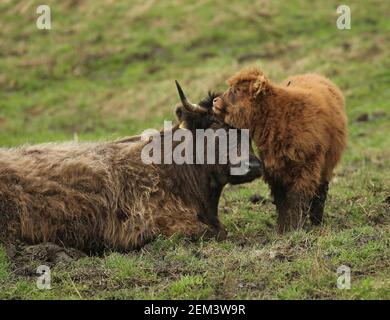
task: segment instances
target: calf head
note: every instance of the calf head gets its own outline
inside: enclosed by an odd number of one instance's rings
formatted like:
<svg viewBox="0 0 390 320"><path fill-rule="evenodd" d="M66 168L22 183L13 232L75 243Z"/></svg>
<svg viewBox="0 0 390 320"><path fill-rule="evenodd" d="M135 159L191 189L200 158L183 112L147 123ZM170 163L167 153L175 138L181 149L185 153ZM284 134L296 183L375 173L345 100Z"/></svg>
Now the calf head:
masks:
<svg viewBox="0 0 390 320"><path fill-rule="evenodd" d="M247 128L251 130L251 119L253 119L253 114L261 112L262 98L268 94L271 88L268 80L263 73L255 68L249 68L240 71L228 80L229 89L214 99L213 104L213 111L218 118L238 128Z"/></svg>

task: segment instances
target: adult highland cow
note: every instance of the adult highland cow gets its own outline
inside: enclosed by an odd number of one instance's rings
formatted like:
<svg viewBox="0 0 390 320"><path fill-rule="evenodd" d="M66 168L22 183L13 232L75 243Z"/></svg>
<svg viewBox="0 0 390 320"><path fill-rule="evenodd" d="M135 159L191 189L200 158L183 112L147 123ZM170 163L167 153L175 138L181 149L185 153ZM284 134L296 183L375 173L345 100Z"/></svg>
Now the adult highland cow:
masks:
<svg viewBox="0 0 390 320"><path fill-rule="evenodd" d="M334 168L339 161L346 146L347 138L347 120L345 112L343 95L335 85L323 76L311 74L290 77L281 85L273 83L260 71L254 68L249 68L241 71L228 80L229 89L214 100L214 111L219 117L223 118L225 122L238 128L248 128L252 137L260 152L260 157L264 163L264 179L270 185L278 213L278 225L281 232L302 226L308 212L313 224L318 224L322 223L325 200L327 196L328 184L331 179Z"/></svg>
<svg viewBox="0 0 390 320"><path fill-rule="evenodd" d="M244 176L231 176L229 169L232 163L209 165L146 164L141 161L142 150L146 143L138 138L131 138L119 141L100 143L74 143L48 144L8 149L0 149L0 241L4 243L20 240L32 244L51 242L93 253L106 249L117 250L128 250L140 247L160 234L167 236L179 234L192 238L197 238L204 235L224 238L226 233L218 218L218 202L223 187L228 183L238 183L250 181L261 175L261 164L254 155L242 161L250 161L250 171ZM227 128L227 126L215 121L212 116L212 102L215 96L211 95L198 105L192 105L183 97L183 106L177 109L180 122L192 131L198 128ZM180 130L178 124L172 131Z"/></svg>

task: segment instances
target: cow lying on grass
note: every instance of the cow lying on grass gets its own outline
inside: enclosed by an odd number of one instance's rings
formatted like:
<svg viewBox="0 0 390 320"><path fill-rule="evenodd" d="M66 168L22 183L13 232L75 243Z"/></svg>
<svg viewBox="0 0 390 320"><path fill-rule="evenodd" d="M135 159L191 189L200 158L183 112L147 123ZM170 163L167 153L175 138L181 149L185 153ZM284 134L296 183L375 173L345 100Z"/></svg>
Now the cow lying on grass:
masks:
<svg viewBox="0 0 390 320"><path fill-rule="evenodd" d="M178 234L191 238L198 238L204 236L215 236L223 240L226 233L218 218L218 202L223 187L228 183L240 183L250 181L261 175L261 164L254 155L250 155L250 159L241 159L250 163L249 171L243 176L231 176L230 171L231 163L198 165L194 164L146 164L141 161L141 152L146 142L135 137L114 142L78 144L74 143L48 144L8 149L0 149L0 241L4 243L21 240L33 244L50 242L92 253L106 249L115 250L126 250L139 248L160 234L167 236ZM182 96L184 105L176 109L181 125L192 131L196 129L227 129L227 126L215 121L212 116L212 102L215 96L210 95L198 105L192 105ZM180 130L177 124L172 130ZM164 136L167 132L161 131L160 135Z"/></svg>
<svg viewBox="0 0 390 320"><path fill-rule="evenodd" d="M347 140L347 121L344 106L344 99L342 94L336 86L326 78L319 75L312 74L290 77L281 85L275 84L268 80L261 71L254 68L249 68L241 71L228 80L229 88L225 93L215 99L213 108L216 114L229 124L238 128L248 128L253 139L259 150L261 159L264 163L264 179L270 186L276 205L278 213L278 225L281 232L302 226L308 212L313 224L318 224L322 222L325 201L327 196L328 184L345 148Z"/></svg>

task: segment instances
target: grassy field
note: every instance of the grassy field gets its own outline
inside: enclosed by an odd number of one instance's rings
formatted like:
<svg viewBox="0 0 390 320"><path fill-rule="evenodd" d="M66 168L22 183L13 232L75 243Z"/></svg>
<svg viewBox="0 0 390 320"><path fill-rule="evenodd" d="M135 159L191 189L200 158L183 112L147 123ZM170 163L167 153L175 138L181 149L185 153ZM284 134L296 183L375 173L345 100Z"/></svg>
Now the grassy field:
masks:
<svg viewBox="0 0 390 320"><path fill-rule="evenodd" d="M90 0L44 1L51 6L52 30L38 30L35 25L37 1L2 1L0 7L0 146L5 147L28 143L71 140L76 133L80 141L107 140L138 133L147 128L161 128L165 119L174 120L173 109L178 100L173 80L178 78L192 100L201 99L209 89L225 89L225 80L243 66L257 65L276 82L293 73L320 72L332 79L345 92L350 136L348 149L331 185L326 210L326 221L322 227L280 235L275 232L275 207L269 202L252 203L249 199L255 192L268 197L268 187L260 180L248 185L226 188L220 204L220 214L229 232L227 241L188 242L180 238L158 239L140 251L126 254L108 253L102 257L89 257L52 265L52 290L37 290L34 271L39 261L29 261L30 273L22 274L0 247L0 299L35 299L184 299L390 299L390 36L390 1L348 1L352 12L352 30L337 30L336 25L338 1L166 1L148 0L136 1ZM342 265L351 267L351 290L337 289L337 268Z"/></svg>

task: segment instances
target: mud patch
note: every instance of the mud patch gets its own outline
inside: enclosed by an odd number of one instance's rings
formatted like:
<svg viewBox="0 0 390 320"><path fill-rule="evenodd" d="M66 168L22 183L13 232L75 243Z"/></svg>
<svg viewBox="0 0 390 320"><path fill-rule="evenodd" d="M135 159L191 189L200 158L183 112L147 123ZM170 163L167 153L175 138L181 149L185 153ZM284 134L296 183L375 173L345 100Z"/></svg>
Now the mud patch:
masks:
<svg viewBox="0 0 390 320"><path fill-rule="evenodd" d="M382 111L375 111L377 112L373 112L370 116L368 113L363 113L359 115L359 116L355 118L355 122L367 122L377 120L382 118L386 116L386 113Z"/></svg>
<svg viewBox="0 0 390 320"><path fill-rule="evenodd" d="M369 116L368 113L362 113L364 114L360 114L355 120L355 122L367 122L369 120Z"/></svg>
<svg viewBox="0 0 390 320"><path fill-rule="evenodd" d="M6 118L5 118L1 116L0 117L0 127L1 127L5 126L6 122Z"/></svg>
<svg viewBox="0 0 390 320"><path fill-rule="evenodd" d="M16 243L12 244L9 244L5 246L7 254L13 266L13 270L16 275L29 276L36 276L36 270L37 266L42 265L52 266L58 263L69 263L86 256L87 255L75 249L61 247L52 243L39 244L35 245L29 245L22 243Z"/></svg>
<svg viewBox="0 0 390 320"><path fill-rule="evenodd" d="M273 200L268 199L259 194L254 194L249 197L249 201L254 204L258 203L262 204L266 204L268 203L272 204L273 202Z"/></svg>

